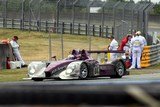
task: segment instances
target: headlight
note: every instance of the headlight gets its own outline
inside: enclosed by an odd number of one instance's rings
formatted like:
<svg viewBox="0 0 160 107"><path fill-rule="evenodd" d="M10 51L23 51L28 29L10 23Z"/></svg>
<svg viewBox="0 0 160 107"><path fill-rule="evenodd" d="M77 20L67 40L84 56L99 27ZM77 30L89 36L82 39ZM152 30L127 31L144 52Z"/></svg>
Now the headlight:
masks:
<svg viewBox="0 0 160 107"><path fill-rule="evenodd" d="M69 64L67 68L67 69L71 69L72 70L76 69L76 65L72 64Z"/></svg>
<svg viewBox="0 0 160 107"><path fill-rule="evenodd" d="M67 69L66 72L66 74L71 74L72 73L72 69Z"/></svg>
<svg viewBox="0 0 160 107"><path fill-rule="evenodd" d="M68 75L73 75L78 74L80 68L80 64L83 62L78 61L77 62L73 62L68 65L65 71L65 74Z"/></svg>
<svg viewBox="0 0 160 107"><path fill-rule="evenodd" d="M30 64L28 67L28 71L29 75L33 75L36 71L36 67L33 65L31 66Z"/></svg>
<svg viewBox="0 0 160 107"><path fill-rule="evenodd" d="M66 71L66 75L71 74L76 68L76 64L69 64L67 67Z"/></svg>
<svg viewBox="0 0 160 107"><path fill-rule="evenodd" d="M66 70L66 75L69 74L71 74L74 70L76 67L76 65L71 65L73 64L69 65L68 66Z"/></svg>

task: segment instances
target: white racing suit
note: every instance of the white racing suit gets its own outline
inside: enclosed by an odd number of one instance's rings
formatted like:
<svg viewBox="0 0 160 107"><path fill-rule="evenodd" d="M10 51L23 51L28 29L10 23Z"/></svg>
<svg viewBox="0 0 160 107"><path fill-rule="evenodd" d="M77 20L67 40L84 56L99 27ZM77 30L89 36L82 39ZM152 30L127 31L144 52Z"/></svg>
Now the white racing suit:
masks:
<svg viewBox="0 0 160 107"><path fill-rule="evenodd" d="M118 42L114 39L113 39L110 44L109 47L110 52L111 51L119 49L118 48ZM116 54L118 53L110 53L110 60L112 61L116 59L118 55Z"/></svg>
<svg viewBox="0 0 160 107"><path fill-rule="evenodd" d="M148 45L147 44L147 42L144 36L139 35L139 39L140 37L143 42L144 46Z"/></svg>
<svg viewBox="0 0 160 107"><path fill-rule="evenodd" d="M144 45L142 39L138 36L137 36L131 39L131 45L132 59L132 64L130 68L131 69L136 67L136 63L137 64L137 68L141 68L140 61L141 56Z"/></svg>
<svg viewBox="0 0 160 107"><path fill-rule="evenodd" d="M14 56L15 56L16 60L21 62L21 65L25 65L25 63L22 58L19 51L19 44L13 40L11 40L10 43L12 47Z"/></svg>

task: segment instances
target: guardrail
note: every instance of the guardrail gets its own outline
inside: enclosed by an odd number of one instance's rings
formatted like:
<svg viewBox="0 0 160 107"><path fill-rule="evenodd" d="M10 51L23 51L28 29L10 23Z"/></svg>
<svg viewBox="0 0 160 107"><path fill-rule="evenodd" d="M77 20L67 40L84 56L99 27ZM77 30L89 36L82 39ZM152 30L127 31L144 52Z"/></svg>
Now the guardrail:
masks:
<svg viewBox="0 0 160 107"><path fill-rule="evenodd" d="M53 32L61 33L66 34L70 34L85 35L89 35L101 37L107 37L105 36L113 33L113 28L106 26L102 27L101 25L90 25L82 23L73 23L59 22L57 27L57 25L56 22L51 21L47 21L31 20L26 20L22 21L21 19L9 19L9 18L4 20L3 18L0 18L0 28L9 28L25 30L40 31L47 32L51 30L53 30Z"/></svg>
<svg viewBox="0 0 160 107"><path fill-rule="evenodd" d="M158 45L145 46L143 50L141 61L141 66L142 68L151 66L159 63L160 61L160 44L156 44Z"/></svg>

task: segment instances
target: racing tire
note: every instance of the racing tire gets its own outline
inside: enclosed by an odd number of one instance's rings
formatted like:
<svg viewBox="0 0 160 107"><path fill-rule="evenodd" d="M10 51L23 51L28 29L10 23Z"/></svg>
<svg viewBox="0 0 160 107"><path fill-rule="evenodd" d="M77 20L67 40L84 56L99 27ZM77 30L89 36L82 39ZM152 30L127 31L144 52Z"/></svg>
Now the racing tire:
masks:
<svg viewBox="0 0 160 107"><path fill-rule="evenodd" d="M33 81L43 81L43 78L32 78Z"/></svg>
<svg viewBox="0 0 160 107"><path fill-rule="evenodd" d="M86 79L88 76L88 68L86 64L84 63L82 63L80 67L80 72L79 79Z"/></svg>
<svg viewBox="0 0 160 107"><path fill-rule="evenodd" d="M115 69L116 75L109 76L112 78L120 78L125 74L126 70L125 65L120 61L115 61L113 64L115 65Z"/></svg>

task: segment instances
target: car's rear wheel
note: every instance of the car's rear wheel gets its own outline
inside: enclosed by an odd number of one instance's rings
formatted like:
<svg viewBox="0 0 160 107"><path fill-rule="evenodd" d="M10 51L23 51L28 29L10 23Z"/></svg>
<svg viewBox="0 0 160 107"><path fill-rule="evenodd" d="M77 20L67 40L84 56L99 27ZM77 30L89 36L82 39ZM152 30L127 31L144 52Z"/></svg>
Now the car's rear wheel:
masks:
<svg viewBox="0 0 160 107"><path fill-rule="evenodd" d="M116 75L110 77L113 78L120 78L124 75L126 71L125 66L121 61L116 61L115 63L114 61Z"/></svg>
<svg viewBox="0 0 160 107"><path fill-rule="evenodd" d="M82 63L80 67L80 73L79 77L80 79L84 79L87 78L88 74L88 69L86 64L84 63Z"/></svg>

